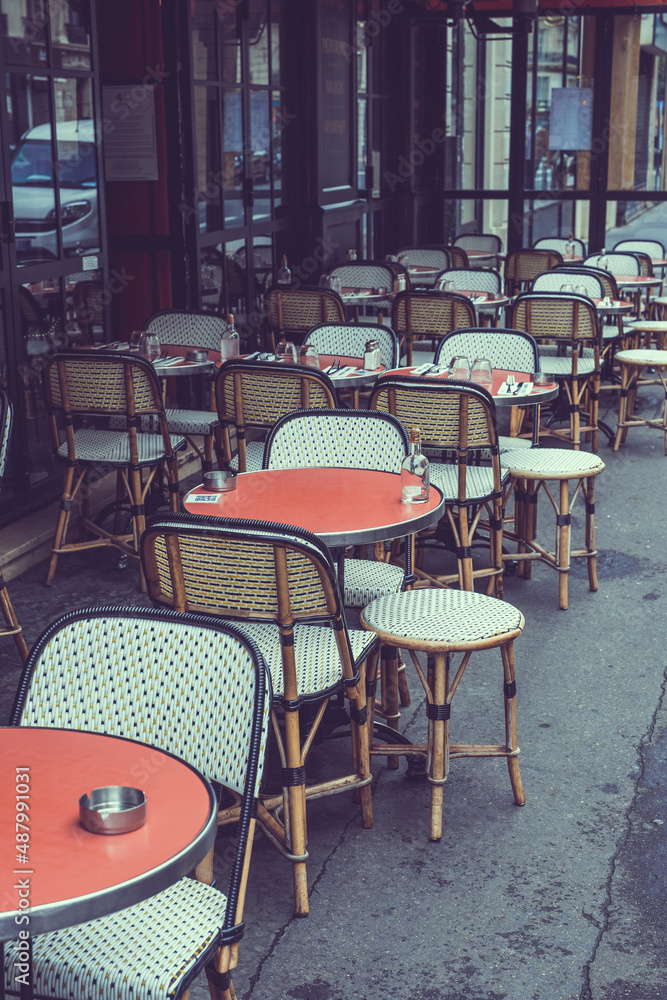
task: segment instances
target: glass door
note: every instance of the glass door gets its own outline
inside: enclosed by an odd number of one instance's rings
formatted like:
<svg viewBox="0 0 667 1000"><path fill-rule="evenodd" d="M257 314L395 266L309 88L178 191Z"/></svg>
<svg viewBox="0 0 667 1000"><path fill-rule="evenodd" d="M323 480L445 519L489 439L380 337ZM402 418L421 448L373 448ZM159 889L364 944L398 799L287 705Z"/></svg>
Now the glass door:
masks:
<svg viewBox="0 0 667 1000"><path fill-rule="evenodd" d="M54 462L41 390L41 373L47 356L60 348L104 340L107 302L103 246L103 212L99 157L99 122L94 67L94 0L63 0L47 6L37 0L0 0L1 32L0 70L4 81L4 98L0 102L0 192L3 234L0 254L2 379L14 403L16 414L11 465L0 499L0 517L10 516L13 503L27 508L59 494L60 471Z"/></svg>

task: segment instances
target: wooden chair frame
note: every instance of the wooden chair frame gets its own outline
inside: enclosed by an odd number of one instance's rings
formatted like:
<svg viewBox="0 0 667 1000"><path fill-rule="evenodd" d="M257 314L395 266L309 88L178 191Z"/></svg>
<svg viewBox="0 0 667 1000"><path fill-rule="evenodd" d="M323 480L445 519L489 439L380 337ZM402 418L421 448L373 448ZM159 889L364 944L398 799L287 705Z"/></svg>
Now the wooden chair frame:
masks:
<svg viewBox="0 0 667 1000"><path fill-rule="evenodd" d="M377 641L363 646L363 656L355 661L333 562L327 547L314 534L299 528L272 523L179 514L150 520L141 542L142 560L152 601L177 611L211 614L242 622L246 631L255 638L272 670L274 691L272 723L282 765L283 791L261 798L257 814L261 828L274 845L292 862L296 914L304 917L309 910L306 874L307 846L306 800L348 790L359 792L362 824L367 829L373 825L370 783L369 735L365 705L365 659L377 656ZM348 700L351 722L353 772L341 777L331 778L306 786L305 766L331 694L342 690ZM321 626L314 635L333 632L338 660L335 679L322 688L312 679L313 690L305 693L300 686L296 650L300 640L295 629L303 625L305 636L313 625ZM306 737L302 738L299 713L306 702L318 706ZM236 805L220 811L219 824L237 821Z"/></svg>
<svg viewBox="0 0 667 1000"><path fill-rule="evenodd" d="M462 327L471 327L476 325L476 317L474 307L468 298L457 293L406 291L396 295L392 311L392 327L398 336L401 347L405 345L407 367L412 364L413 345L415 338L424 337L436 341L452 330Z"/></svg>
<svg viewBox="0 0 667 1000"><path fill-rule="evenodd" d="M505 294L512 296L526 290L535 277L539 274L560 266L564 263L562 255L554 250L543 250L528 248L522 248L508 252L505 260L503 273L505 284Z"/></svg>
<svg viewBox="0 0 667 1000"><path fill-rule="evenodd" d="M5 622L5 626L0 626L0 637L6 636L13 638L23 663L27 659L28 651L21 627L15 612L1 571L0 572L0 608ZM13 405L8 395L4 390L0 388L0 485L2 480L6 466L13 423Z"/></svg>
<svg viewBox="0 0 667 1000"><path fill-rule="evenodd" d="M337 293L327 289L309 288L294 288L274 286L265 293L265 308L272 349L275 350L275 342L288 334L303 337L312 327L324 322L333 323L346 323L345 306Z"/></svg>

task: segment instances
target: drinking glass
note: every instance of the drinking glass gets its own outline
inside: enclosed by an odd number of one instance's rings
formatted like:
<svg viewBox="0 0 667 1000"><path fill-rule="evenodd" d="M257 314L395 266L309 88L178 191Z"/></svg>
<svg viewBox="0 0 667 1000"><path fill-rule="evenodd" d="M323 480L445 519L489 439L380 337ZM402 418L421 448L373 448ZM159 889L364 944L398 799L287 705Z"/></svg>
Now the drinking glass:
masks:
<svg viewBox="0 0 667 1000"><path fill-rule="evenodd" d="M296 345L292 342L285 341L281 341L276 345L275 354L275 358L276 362L296 364L298 360Z"/></svg>
<svg viewBox="0 0 667 1000"><path fill-rule="evenodd" d="M478 359L474 359L471 375L472 380L490 391L493 379L492 372L492 365L488 359Z"/></svg>
<svg viewBox="0 0 667 1000"><path fill-rule="evenodd" d="M332 286L332 281L331 277L327 274L322 274L319 280L319 286L326 289L330 289Z"/></svg>
<svg viewBox="0 0 667 1000"><path fill-rule="evenodd" d="M156 360L160 354L160 343L157 334L144 331L142 331L139 340L139 353L145 358L150 361Z"/></svg>
<svg viewBox="0 0 667 1000"><path fill-rule="evenodd" d="M441 290L448 292L453 292L456 290L456 286L454 280L450 279L447 279L442 282Z"/></svg>
<svg viewBox="0 0 667 1000"><path fill-rule="evenodd" d="M342 290L342 286L340 277L336 275L330 275L329 278L329 285L330 289L338 294L340 294Z"/></svg>
<svg viewBox="0 0 667 1000"><path fill-rule="evenodd" d="M575 293L588 297L589 293L587 287L584 285L576 285L575 288Z"/></svg>
<svg viewBox="0 0 667 1000"><path fill-rule="evenodd" d="M314 344L303 344L300 349L300 364L310 366L319 369L319 355Z"/></svg>
<svg viewBox="0 0 667 1000"><path fill-rule="evenodd" d="M469 360L467 356L455 356L452 359L449 369L449 375L454 378L464 380L469 380L471 372Z"/></svg>
<svg viewBox="0 0 667 1000"><path fill-rule="evenodd" d="M560 291L572 294L574 291L574 287L571 283L567 282L568 283L563 283L560 287Z"/></svg>

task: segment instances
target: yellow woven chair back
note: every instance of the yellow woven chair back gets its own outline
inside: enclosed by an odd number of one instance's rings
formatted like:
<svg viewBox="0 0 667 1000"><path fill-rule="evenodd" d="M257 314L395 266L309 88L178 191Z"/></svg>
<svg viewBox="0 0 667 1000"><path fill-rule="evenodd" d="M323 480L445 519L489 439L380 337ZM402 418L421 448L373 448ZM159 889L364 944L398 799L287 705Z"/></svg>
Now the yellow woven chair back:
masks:
<svg viewBox="0 0 667 1000"><path fill-rule="evenodd" d="M47 406L50 410L74 414L81 413L113 415L117 414L132 415L160 414L164 412L159 383L156 373L149 362L137 356L117 352L91 353L77 351L60 353L49 359L44 370L44 387Z"/></svg>
<svg viewBox="0 0 667 1000"><path fill-rule="evenodd" d="M222 366L216 380L216 399L219 419L225 424L270 428L285 414L298 409L321 408L333 408L336 404L335 394L330 380L320 372L300 365L270 365L266 363L231 361Z"/></svg>
<svg viewBox="0 0 667 1000"><path fill-rule="evenodd" d="M395 298L392 313L392 327L398 335L418 336L442 336L454 329L475 326L476 322L474 307L466 297L459 295L446 293L412 292L407 291L398 294Z"/></svg>
<svg viewBox="0 0 667 1000"><path fill-rule="evenodd" d="M287 332L307 333L313 326L326 322L338 323L347 321L341 299L333 291L310 289L274 289L267 291L265 298L265 306L268 326L280 335Z"/></svg>
<svg viewBox="0 0 667 1000"><path fill-rule="evenodd" d="M570 342L588 342L590 347L598 342L598 322L595 306L589 299L581 295L561 296L536 293L523 295L516 299L513 309L511 326L515 329L527 332L537 340L557 340Z"/></svg>

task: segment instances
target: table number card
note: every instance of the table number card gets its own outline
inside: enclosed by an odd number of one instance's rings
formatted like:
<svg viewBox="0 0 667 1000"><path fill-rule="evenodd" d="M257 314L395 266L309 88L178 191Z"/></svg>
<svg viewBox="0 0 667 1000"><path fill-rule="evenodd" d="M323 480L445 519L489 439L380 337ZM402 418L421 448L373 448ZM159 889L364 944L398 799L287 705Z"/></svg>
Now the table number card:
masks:
<svg viewBox="0 0 667 1000"><path fill-rule="evenodd" d="M204 494L190 494L187 499L188 503L217 503L221 497L220 493L208 493Z"/></svg>

